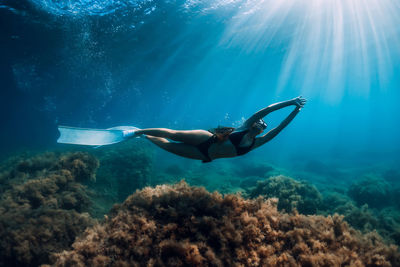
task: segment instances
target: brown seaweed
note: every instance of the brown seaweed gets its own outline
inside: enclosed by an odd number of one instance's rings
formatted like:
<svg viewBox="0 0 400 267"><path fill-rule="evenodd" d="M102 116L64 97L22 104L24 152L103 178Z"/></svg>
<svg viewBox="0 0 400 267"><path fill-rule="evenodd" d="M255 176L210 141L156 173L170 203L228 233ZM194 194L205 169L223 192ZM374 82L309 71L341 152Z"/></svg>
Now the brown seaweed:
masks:
<svg viewBox="0 0 400 267"><path fill-rule="evenodd" d="M53 153L47 153L30 158L20 160L15 167L2 173L2 179L8 181L0 201L0 266L36 266L48 262L49 254L66 249L71 245L77 235L81 233L88 226L92 225L94 221L87 212L90 204L86 188L77 182L93 178L99 162L93 157L86 153L77 152L59 156Z"/></svg>
<svg viewBox="0 0 400 267"><path fill-rule="evenodd" d="M148 187L132 195L121 205L115 206L111 216L104 222L86 230L84 235L77 239L72 246L74 250L53 254L54 266L400 266L400 255L396 246L386 246L376 232L364 235L348 226L341 216L308 216L295 213L291 214L278 212L276 199L265 200L261 198L247 200L238 195L222 195L218 193L209 193L203 188L188 186L184 181L172 186L162 185L152 188Z"/></svg>
<svg viewBox="0 0 400 267"><path fill-rule="evenodd" d="M305 181L298 181L286 176L281 175L270 177L262 181L258 181L256 187L248 191L248 196L252 198L263 196L267 198L272 198L274 197L279 199L278 205L278 209L290 212L294 209L296 209L303 214L315 214L322 202L322 197L318 190L312 185Z"/></svg>

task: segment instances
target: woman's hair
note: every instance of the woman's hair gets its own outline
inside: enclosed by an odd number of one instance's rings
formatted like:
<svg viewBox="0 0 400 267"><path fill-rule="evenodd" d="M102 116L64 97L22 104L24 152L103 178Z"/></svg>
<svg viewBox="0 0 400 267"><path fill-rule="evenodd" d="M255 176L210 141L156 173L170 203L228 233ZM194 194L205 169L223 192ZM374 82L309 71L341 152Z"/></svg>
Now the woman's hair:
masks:
<svg viewBox="0 0 400 267"><path fill-rule="evenodd" d="M230 127L218 126L217 128L213 128L209 130L212 133L217 137L218 141L218 142L222 142L227 140L229 136L229 134L233 132L235 129L234 127Z"/></svg>

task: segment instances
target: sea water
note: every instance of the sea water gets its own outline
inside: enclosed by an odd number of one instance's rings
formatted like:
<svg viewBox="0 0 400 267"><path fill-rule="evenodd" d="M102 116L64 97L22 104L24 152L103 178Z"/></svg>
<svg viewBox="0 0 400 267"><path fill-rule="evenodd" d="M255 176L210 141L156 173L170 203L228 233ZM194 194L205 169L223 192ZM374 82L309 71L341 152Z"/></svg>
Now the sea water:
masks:
<svg viewBox="0 0 400 267"><path fill-rule="evenodd" d="M184 179L193 185L198 185L224 193L244 192L249 189L243 180L254 186L258 180L282 174L298 180L304 180L317 187L323 195L336 194L360 208L365 204L376 217L390 216L393 224L385 229L391 242L400 243L399 233L392 232L400 225L400 214L395 199L383 205L391 211L381 215L368 201L355 197L350 187L367 180L368 190L379 188L381 194L389 199L398 194L400 186L400 27L400 2L388 0L364 0L257 1L249 0L216 1L98 0L94 1L78 0L0 0L0 119L0 158L7 160L10 156L47 151L86 151L100 158L99 178L115 173L122 177L131 177L115 187L122 190L115 199L106 201L104 213L116 202L121 202L134 191L145 186L177 181ZM56 143L58 135L57 125L93 128L108 128L120 125L132 125L140 128L159 127L181 130L208 129L218 126L236 127L257 111L271 104L291 99L301 95L309 101L292 122L272 141L242 157L218 160L205 164L168 153L142 139L127 148L120 144L121 153L111 153L112 147L96 149L63 146ZM267 131L277 126L294 108L289 107L268 115L265 120L268 124ZM139 170L141 182L129 182L135 170L145 165L147 170ZM146 157L145 163L127 161L130 155ZM320 213L328 212L321 207Z"/></svg>

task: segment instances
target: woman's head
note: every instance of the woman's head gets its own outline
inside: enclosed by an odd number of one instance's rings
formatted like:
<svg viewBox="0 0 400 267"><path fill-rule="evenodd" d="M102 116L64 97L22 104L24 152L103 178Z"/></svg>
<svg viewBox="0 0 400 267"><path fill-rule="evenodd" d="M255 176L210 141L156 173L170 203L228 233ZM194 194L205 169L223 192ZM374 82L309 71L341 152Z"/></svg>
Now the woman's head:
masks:
<svg viewBox="0 0 400 267"><path fill-rule="evenodd" d="M255 122L250 128L249 131L252 135L256 136L262 133L267 127L267 125L263 119L259 119L261 120Z"/></svg>

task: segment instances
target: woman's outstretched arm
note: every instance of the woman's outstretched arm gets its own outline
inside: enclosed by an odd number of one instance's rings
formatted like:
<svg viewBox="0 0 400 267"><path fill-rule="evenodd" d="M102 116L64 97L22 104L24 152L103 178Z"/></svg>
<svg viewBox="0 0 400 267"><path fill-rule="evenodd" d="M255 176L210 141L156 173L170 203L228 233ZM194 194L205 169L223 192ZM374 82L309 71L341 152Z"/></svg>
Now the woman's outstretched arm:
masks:
<svg viewBox="0 0 400 267"><path fill-rule="evenodd" d="M292 105L296 105L296 100L300 98L301 97L299 97L286 101L280 102L272 104L267 107L260 110L254 114L248 119L246 120L240 128L244 128L246 129L250 127L256 122L272 112L286 107Z"/></svg>
<svg viewBox="0 0 400 267"><path fill-rule="evenodd" d="M304 98L299 98L294 99L294 105L296 105L296 107L279 125L271 130L261 137L257 138L256 139L255 143L254 148L258 147L264 144L272 139L282 131L294 118L299 112L304 105L305 105L306 101Z"/></svg>

